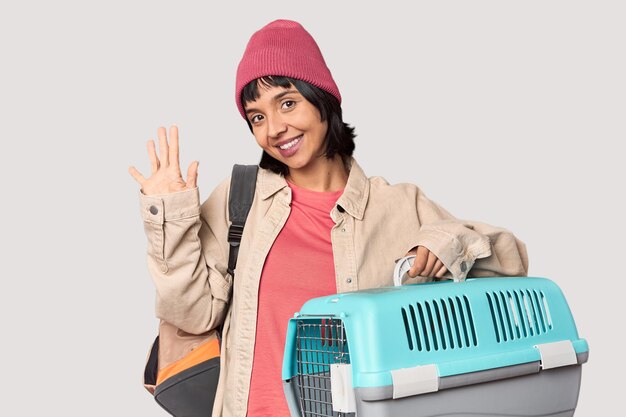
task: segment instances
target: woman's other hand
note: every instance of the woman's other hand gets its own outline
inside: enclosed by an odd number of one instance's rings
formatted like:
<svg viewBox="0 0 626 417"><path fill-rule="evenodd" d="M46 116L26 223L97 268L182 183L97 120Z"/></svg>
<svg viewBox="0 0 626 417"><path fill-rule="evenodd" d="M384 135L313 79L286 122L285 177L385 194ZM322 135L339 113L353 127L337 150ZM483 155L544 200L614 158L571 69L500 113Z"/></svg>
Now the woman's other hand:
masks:
<svg viewBox="0 0 626 417"><path fill-rule="evenodd" d="M415 255L416 257L411 268L407 273L409 277L414 278L417 276L428 277L434 277L441 278L447 271L447 269L441 261L430 251L426 247L418 246L407 253L405 256Z"/></svg>
<svg viewBox="0 0 626 417"><path fill-rule="evenodd" d="M187 172L187 180L183 181L179 163L179 150L178 129L176 125L170 126L170 145L168 142L165 127L159 127L157 133L159 140L159 157L157 157L154 140L150 139L147 143L148 153L151 163L151 176L147 179L133 166L129 167L128 171L135 180L140 184L142 192L146 195L167 194L195 188L197 179L199 161L193 161L189 166Z"/></svg>

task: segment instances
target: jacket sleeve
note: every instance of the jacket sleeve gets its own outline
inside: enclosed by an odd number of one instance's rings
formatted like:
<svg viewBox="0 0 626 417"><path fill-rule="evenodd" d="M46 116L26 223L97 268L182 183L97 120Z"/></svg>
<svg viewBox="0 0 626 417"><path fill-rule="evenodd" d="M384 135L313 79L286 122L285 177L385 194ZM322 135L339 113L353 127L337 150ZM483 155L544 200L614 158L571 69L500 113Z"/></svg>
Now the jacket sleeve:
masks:
<svg viewBox="0 0 626 417"><path fill-rule="evenodd" d="M459 279L463 279L467 277L504 276L527 276L528 270L528 259L525 244L506 229L475 221L460 220L456 218L436 203L428 199L418 187L416 198L417 215L420 228L412 247L423 246L427 248L437 256L447 268L452 277Z"/></svg>
<svg viewBox="0 0 626 417"><path fill-rule="evenodd" d="M191 334L199 334L217 327L224 320L232 286L232 279L226 271L228 254L226 206L228 186L226 181L217 187L206 202L200 206L198 188L170 194L147 196L140 192L141 213L148 242L147 259L149 273L156 287L156 316Z"/></svg>

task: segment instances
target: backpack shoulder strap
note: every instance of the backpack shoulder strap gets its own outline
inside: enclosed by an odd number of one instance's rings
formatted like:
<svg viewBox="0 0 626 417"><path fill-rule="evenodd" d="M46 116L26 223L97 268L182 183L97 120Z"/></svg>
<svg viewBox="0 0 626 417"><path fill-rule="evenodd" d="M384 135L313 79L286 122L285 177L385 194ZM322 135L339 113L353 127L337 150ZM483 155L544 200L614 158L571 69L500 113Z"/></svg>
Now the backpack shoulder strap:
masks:
<svg viewBox="0 0 626 417"><path fill-rule="evenodd" d="M258 165L239 165L235 164L233 168L230 186L229 201L229 216L231 223L228 234L228 241L230 246L228 266L228 271L233 278L237 260L239 247L243 232L246 220L252 204L256 187L256 181L258 169Z"/></svg>

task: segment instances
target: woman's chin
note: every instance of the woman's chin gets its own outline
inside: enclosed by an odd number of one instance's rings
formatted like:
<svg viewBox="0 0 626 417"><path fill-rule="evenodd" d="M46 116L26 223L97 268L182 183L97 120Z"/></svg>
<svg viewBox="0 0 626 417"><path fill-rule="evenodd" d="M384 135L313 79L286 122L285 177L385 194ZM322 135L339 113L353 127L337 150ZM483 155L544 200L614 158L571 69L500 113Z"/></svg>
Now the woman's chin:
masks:
<svg viewBox="0 0 626 417"><path fill-rule="evenodd" d="M301 169L309 163L308 159L303 157L300 153L297 153L289 157L285 157L281 155L273 155L274 158L279 161L286 165L290 169Z"/></svg>

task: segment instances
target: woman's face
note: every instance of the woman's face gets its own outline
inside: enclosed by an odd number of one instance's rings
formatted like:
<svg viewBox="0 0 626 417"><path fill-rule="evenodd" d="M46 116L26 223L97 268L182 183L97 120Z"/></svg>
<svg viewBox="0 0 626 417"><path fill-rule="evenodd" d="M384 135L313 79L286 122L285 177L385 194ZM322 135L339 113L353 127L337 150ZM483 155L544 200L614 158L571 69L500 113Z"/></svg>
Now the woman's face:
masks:
<svg viewBox="0 0 626 417"><path fill-rule="evenodd" d="M326 121L321 121L321 117L317 108L303 97L295 87L291 86L287 88L270 86L258 84L260 96L257 100L244 103L245 114L252 126L252 130L257 142L269 155L282 162L292 170L313 167L324 152L324 141L328 126Z"/></svg>

